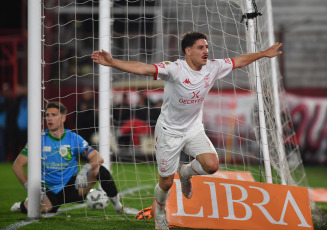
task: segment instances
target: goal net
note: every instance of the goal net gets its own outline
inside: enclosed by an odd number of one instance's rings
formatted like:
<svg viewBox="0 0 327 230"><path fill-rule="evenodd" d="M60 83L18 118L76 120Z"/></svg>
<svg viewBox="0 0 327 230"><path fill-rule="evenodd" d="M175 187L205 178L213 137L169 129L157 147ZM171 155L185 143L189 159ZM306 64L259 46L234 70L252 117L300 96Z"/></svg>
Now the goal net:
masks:
<svg viewBox="0 0 327 230"><path fill-rule="evenodd" d="M270 179L275 183L307 186L306 177L287 106L283 97L284 90L281 84L277 63L265 58L248 67L234 70L226 77L216 82L205 100L203 120L206 132L218 152L220 163L219 171L250 172L255 181L265 182ZM113 58L128 61L140 61L150 64L175 60L183 57L180 43L184 32L197 31L208 34L209 59L232 58L243 54L264 50L270 46L273 29L268 17L271 11L264 0L255 0L257 9L263 15L253 19L242 18L245 13L250 13L256 10L251 1L221 0L141 0L126 1L116 0L111 2L110 12L110 45ZM103 93L99 89L99 73L98 66L92 62L90 56L93 51L101 49L99 31L99 1L75 0L61 0L57 1L42 1L43 58L43 75L42 84L43 106L49 101L62 101L68 108L66 127L79 134L93 146L99 150L99 127L103 126L97 116L103 112L98 102L99 95ZM162 101L164 83L144 76L139 76L108 68L108 80L110 84L109 96L110 106L109 118L110 142L105 147L110 149L110 158L104 163L109 165L124 205L140 209L151 206L154 197L153 189L158 179L154 148L154 129ZM91 211L87 208L83 209L83 215L115 215L111 206L99 213ZM267 177L267 163L271 169L271 175ZM189 161L188 156L182 154L182 161Z"/></svg>

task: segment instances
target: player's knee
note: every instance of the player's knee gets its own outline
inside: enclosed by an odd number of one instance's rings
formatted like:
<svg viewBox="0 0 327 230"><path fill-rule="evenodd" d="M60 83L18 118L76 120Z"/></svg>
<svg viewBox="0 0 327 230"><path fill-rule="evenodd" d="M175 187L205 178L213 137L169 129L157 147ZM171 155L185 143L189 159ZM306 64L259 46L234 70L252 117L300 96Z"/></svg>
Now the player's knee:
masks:
<svg viewBox="0 0 327 230"><path fill-rule="evenodd" d="M55 208L53 208L53 206L49 199L46 199L43 203L42 201L41 208L41 213L56 213L59 207Z"/></svg>
<svg viewBox="0 0 327 230"><path fill-rule="evenodd" d="M211 165L208 167L207 168L205 171L209 174L213 174L218 171L218 167L214 165Z"/></svg>
<svg viewBox="0 0 327 230"><path fill-rule="evenodd" d="M171 176L167 177L161 177L160 175L159 181L159 185L162 190L167 191L172 187L173 183L173 178L175 177Z"/></svg>
<svg viewBox="0 0 327 230"><path fill-rule="evenodd" d="M219 160L218 159L216 160L207 161L206 163L206 166L204 168L205 171L210 174L213 174L218 171L219 167Z"/></svg>
<svg viewBox="0 0 327 230"><path fill-rule="evenodd" d="M166 191L170 190L171 186L172 188L173 182L169 181L164 182L166 183L161 183L160 186L161 189L165 191Z"/></svg>

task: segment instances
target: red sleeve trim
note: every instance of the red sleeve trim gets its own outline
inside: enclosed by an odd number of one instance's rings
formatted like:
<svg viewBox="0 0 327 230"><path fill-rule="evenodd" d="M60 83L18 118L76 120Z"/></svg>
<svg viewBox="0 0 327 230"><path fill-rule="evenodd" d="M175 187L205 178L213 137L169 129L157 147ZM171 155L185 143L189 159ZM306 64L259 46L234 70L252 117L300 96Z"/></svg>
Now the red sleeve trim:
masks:
<svg viewBox="0 0 327 230"><path fill-rule="evenodd" d="M233 68L232 69L236 68L235 67L235 64L234 59L231 58L232 64L233 64Z"/></svg>
<svg viewBox="0 0 327 230"><path fill-rule="evenodd" d="M157 80L158 74L158 69L157 65L153 64L155 66L156 70L156 72L155 72L153 80Z"/></svg>

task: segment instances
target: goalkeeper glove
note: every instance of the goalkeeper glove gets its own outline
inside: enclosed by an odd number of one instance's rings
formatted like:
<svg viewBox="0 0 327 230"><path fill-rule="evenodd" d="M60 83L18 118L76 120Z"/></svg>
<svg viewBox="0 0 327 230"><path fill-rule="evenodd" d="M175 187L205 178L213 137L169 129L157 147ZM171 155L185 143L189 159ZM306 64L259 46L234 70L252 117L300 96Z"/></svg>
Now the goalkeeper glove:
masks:
<svg viewBox="0 0 327 230"><path fill-rule="evenodd" d="M92 168L90 164L85 164L82 169L81 169L77 175L75 183L75 187L76 189L80 188L84 188L88 186L88 174L89 172Z"/></svg>

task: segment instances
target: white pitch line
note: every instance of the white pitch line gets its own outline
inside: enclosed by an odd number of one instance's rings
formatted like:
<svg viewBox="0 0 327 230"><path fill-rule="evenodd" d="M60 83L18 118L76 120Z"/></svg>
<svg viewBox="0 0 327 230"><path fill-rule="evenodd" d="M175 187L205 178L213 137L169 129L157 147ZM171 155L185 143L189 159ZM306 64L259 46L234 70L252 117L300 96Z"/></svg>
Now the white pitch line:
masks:
<svg viewBox="0 0 327 230"><path fill-rule="evenodd" d="M7 227L3 228L6 230L15 230L23 226L39 221L39 219L31 219L29 218L25 220L17 223L12 224ZM75 206L67 208L60 209L57 213L52 213L42 214L41 216L46 218L55 216L64 212L76 209L82 208L86 206L85 202L84 204L75 205ZM123 191L119 193L122 196L129 194L131 194L137 191L141 191L140 190L152 188L154 186L148 185L143 185L145 186L136 187L129 189Z"/></svg>
<svg viewBox="0 0 327 230"><path fill-rule="evenodd" d="M12 224L9 226L3 229L8 230L12 230L17 229L21 227L32 223L40 221L37 219L27 219L18 223Z"/></svg>
<svg viewBox="0 0 327 230"><path fill-rule="evenodd" d="M134 192L146 189L153 188L153 186L149 185L143 185L143 186L131 188L123 191L119 193L122 197L123 196L125 195L134 193Z"/></svg>

